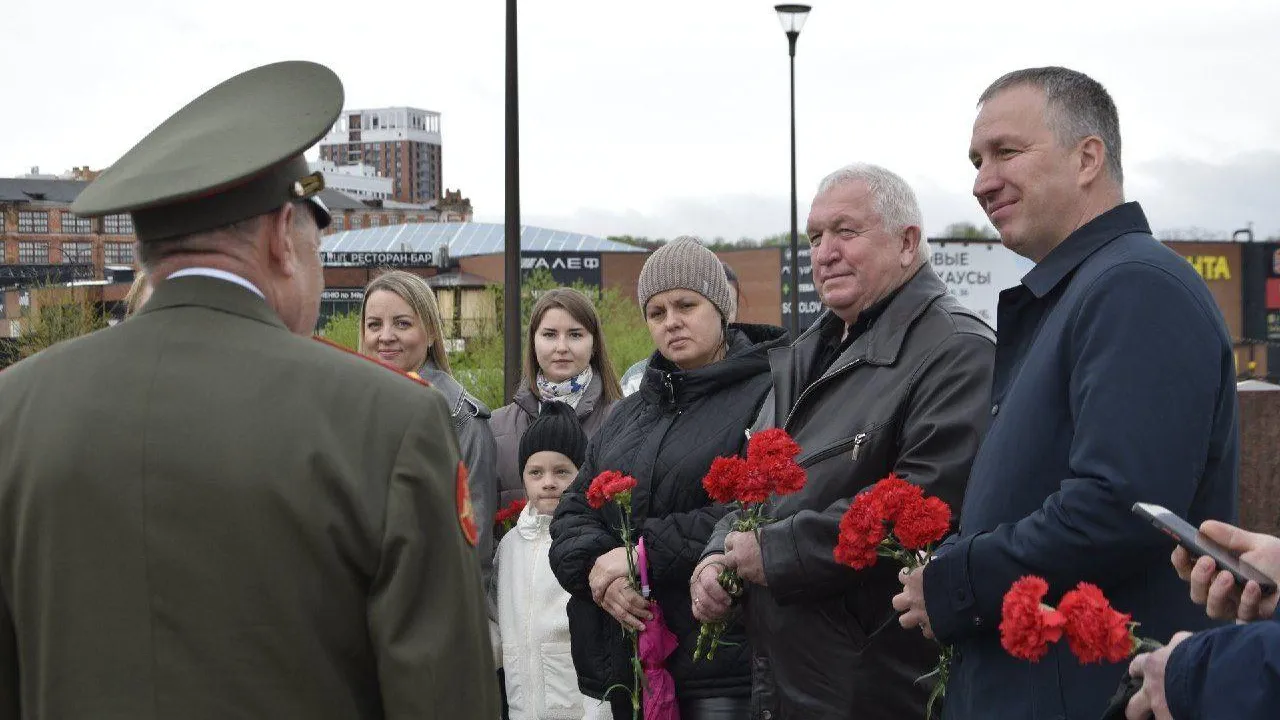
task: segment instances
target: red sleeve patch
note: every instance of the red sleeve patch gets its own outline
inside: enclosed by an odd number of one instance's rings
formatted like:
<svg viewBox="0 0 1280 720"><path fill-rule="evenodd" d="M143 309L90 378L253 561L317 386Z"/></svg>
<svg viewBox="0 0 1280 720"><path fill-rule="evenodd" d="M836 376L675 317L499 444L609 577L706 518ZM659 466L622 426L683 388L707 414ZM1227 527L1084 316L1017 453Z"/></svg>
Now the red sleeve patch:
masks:
<svg viewBox="0 0 1280 720"><path fill-rule="evenodd" d="M423 378L415 372L405 372L396 367L377 358L366 356L359 353L347 347L323 337L313 335L312 339L325 345L374 363L403 376L407 377L424 386L431 387L430 382Z"/></svg>
<svg viewBox="0 0 1280 720"><path fill-rule="evenodd" d="M472 546L476 545L478 538L478 533L473 506L470 497L468 478L468 471L465 465L460 461L457 467L455 493L458 519L464 538Z"/></svg>

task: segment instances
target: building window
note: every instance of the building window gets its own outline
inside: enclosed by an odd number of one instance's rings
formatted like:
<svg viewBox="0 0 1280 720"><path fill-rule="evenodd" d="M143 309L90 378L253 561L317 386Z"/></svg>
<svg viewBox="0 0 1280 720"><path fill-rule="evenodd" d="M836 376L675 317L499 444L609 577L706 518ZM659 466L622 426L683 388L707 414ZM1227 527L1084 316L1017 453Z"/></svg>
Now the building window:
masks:
<svg viewBox="0 0 1280 720"><path fill-rule="evenodd" d="M48 233L48 211L20 211L18 229L19 233Z"/></svg>
<svg viewBox="0 0 1280 720"><path fill-rule="evenodd" d="M63 263L72 264L88 264L92 263L92 243L88 242L80 242L63 242L61 246L62 256Z"/></svg>
<svg viewBox="0 0 1280 720"><path fill-rule="evenodd" d="M107 215L104 220L104 233L115 235L126 235L133 234L134 230L131 216L127 214ZM130 257L132 257L131 250Z"/></svg>
<svg viewBox="0 0 1280 720"><path fill-rule="evenodd" d="M18 241L18 248L19 256L18 260L20 264L47 264L49 260L49 243L40 241Z"/></svg>
<svg viewBox="0 0 1280 720"><path fill-rule="evenodd" d="M3 233L7 231L6 222L6 217L3 211L0 209L0 233Z"/></svg>
<svg viewBox="0 0 1280 720"><path fill-rule="evenodd" d="M124 243L112 242L104 244L105 255L105 264L122 265L132 265L134 261L134 246L130 243Z"/></svg>
<svg viewBox="0 0 1280 720"><path fill-rule="evenodd" d="M382 218L379 216L372 216L369 218L370 222L370 226L373 227L380 226L382 223Z"/></svg>
<svg viewBox="0 0 1280 720"><path fill-rule="evenodd" d="M91 219L78 217L69 211L62 211L61 216L61 232L64 234L91 234L92 230L92 223Z"/></svg>

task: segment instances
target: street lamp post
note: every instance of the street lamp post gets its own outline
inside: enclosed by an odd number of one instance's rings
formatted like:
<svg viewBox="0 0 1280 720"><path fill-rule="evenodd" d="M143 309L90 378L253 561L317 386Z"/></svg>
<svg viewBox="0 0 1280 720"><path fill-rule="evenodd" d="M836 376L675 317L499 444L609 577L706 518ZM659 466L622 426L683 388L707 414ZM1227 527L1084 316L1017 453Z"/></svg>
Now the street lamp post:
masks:
<svg viewBox="0 0 1280 720"><path fill-rule="evenodd" d="M791 194L790 289L790 330L793 341L800 334L799 314L799 274L798 251L796 155L795 86L795 48L801 30L811 9L809 5L793 4L782 4L774 6L788 40L790 63L791 181Z"/></svg>
<svg viewBox="0 0 1280 720"><path fill-rule="evenodd" d="M506 55L505 184L506 188L504 241L504 308L503 397L507 402L513 399L520 373L521 356L520 309L521 297L520 266L521 234L519 188L518 60L517 47L517 0L506 0Z"/></svg>

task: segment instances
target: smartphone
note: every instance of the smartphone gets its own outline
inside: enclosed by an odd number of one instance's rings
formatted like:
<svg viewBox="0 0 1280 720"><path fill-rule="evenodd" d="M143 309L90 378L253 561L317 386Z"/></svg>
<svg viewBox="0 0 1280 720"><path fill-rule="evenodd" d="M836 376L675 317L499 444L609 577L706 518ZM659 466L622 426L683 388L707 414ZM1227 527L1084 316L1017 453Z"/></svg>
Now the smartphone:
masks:
<svg viewBox="0 0 1280 720"><path fill-rule="evenodd" d="M1209 556L1214 560L1219 570L1226 570L1232 573L1238 585L1243 588L1247 581L1252 580L1259 585L1264 595L1269 595L1277 590L1276 583L1258 570L1224 547L1203 535L1194 527L1168 509L1158 505L1139 502L1132 506L1133 512L1147 519L1157 528L1171 537L1194 557Z"/></svg>

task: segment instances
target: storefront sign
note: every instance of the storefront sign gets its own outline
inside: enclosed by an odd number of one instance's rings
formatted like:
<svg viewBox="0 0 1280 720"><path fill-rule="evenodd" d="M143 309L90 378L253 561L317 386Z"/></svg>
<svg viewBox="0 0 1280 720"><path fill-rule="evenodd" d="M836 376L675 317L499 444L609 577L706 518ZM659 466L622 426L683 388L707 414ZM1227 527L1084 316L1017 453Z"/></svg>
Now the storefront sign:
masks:
<svg viewBox="0 0 1280 720"><path fill-rule="evenodd" d="M1018 285L1025 274L1033 267L1033 263L1008 249L998 242L942 242L934 240L931 244L930 262L935 271L947 286L949 291L963 305L974 311L992 327L996 327L999 293L1003 290Z"/></svg>
<svg viewBox="0 0 1280 720"><path fill-rule="evenodd" d="M533 273L539 270L544 270L550 273L556 283L565 286L571 286L578 283L593 288L598 288L602 285L601 272L601 256L599 252L568 251L521 251L521 266L522 278L527 278Z"/></svg>
<svg viewBox="0 0 1280 720"><path fill-rule="evenodd" d="M432 252L321 252L322 264L327 267L391 267L395 268L418 267L435 267L435 260Z"/></svg>
<svg viewBox="0 0 1280 720"><path fill-rule="evenodd" d="M1226 255L1194 255L1185 257L1205 281L1232 280L1231 266Z"/></svg>
<svg viewBox="0 0 1280 720"><path fill-rule="evenodd" d="M364 290L361 288L353 289L326 289L322 291L321 300L327 302L363 302L364 298Z"/></svg>

